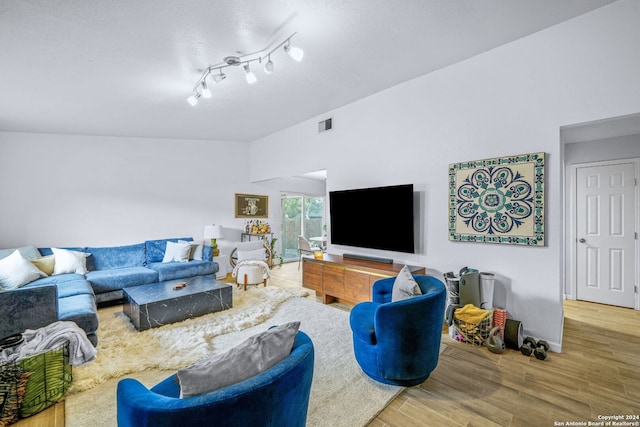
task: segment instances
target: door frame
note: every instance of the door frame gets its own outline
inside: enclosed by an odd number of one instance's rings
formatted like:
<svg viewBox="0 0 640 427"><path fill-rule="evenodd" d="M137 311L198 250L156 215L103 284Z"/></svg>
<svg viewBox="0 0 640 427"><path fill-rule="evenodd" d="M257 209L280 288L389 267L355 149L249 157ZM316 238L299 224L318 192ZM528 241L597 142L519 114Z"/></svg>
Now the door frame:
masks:
<svg viewBox="0 0 640 427"><path fill-rule="evenodd" d="M305 228L304 217L306 204L305 199L307 197L315 197L323 199L323 223L326 224L326 197L323 195L319 195L310 193L285 191L281 191L280 196L281 204L283 197L301 197L301 234L304 235L305 233ZM282 246L284 244L284 240L283 235L285 228L284 224L281 217L281 229L280 237ZM285 258L283 262L295 262L299 260L299 256L294 258ZM284 252L284 246L283 248L283 254ZM283 212L281 211L281 216Z"/></svg>
<svg viewBox="0 0 640 427"><path fill-rule="evenodd" d="M636 201L635 208L635 228L636 232L635 247L635 284L636 288L635 297L635 310L640 310L640 265L640 174L640 158L624 159L579 163L569 165L569 181L570 189L569 218L569 231L568 236L569 240L566 245L570 259L569 263L570 267L569 274L569 287L565 291L565 299L572 300L577 299L577 203L575 196L577 189L577 171L579 168L590 167L607 166L628 163L635 163L635 197Z"/></svg>

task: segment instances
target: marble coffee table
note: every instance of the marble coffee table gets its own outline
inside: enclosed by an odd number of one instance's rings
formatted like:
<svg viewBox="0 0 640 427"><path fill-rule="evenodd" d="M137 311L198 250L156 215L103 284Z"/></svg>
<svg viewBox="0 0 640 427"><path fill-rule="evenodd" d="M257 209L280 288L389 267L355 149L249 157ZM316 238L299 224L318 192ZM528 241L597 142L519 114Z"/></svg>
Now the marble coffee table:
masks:
<svg viewBox="0 0 640 427"><path fill-rule="evenodd" d="M227 309L232 307L232 285L220 282L210 277L197 276L191 278L174 280L132 287L124 289L124 296L123 311L130 319L136 330L141 331ZM187 285L178 289L173 288L182 283Z"/></svg>

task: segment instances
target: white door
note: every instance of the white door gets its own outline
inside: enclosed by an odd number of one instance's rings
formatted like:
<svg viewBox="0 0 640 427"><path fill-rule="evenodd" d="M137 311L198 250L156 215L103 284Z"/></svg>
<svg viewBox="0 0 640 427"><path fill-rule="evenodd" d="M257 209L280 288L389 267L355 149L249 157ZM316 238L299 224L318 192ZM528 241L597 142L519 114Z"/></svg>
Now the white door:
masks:
<svg viewBox="0 0 640 427"><path fill-rule="evenodd" d="M576 168L576 193L577 279L577 299L613 305L633 308L635 304L635 270L636 266L635 221L636 194L635 163L620 163L608 165L583 167Z"/></svg>

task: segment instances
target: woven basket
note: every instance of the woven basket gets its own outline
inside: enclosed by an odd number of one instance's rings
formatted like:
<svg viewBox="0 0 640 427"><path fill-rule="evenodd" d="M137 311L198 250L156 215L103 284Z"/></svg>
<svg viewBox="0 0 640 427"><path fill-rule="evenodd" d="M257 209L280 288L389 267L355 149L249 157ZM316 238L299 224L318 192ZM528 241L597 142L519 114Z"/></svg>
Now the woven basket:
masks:
<svg viewBox="0 0 640 427"><path fill-rule="evenodd" d="M458 336L457 340L476 346L483 346L491 331L493 318L493 311L489 311L485 317L478 324L472 323L456 318L454 313L454 323Z"/></svg>
<svg viewBox="0 0 640 427"><path fill-rule="evenodd" d="M58 402L65 393L71 384L72 378L72 369L69 363L69 353L68 342L54 349L25 357L15 362L20 367L31 374L28 379L27 386L20 409L20 417L24 418L35 414Z"/></svg>

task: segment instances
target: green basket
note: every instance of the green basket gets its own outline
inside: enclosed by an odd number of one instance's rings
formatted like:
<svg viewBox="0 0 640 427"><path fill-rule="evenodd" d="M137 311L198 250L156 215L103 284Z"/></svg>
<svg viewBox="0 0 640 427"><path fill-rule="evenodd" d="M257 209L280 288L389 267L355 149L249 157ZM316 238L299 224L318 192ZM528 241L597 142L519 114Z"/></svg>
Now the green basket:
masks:
<svg viewBox="0 0 640 427"><path fill-rule="evenodd" d="M68 342L58 347L48 351L35 354L16 361L17 365L26 371L31 372L20 409L20 417L24 418L35 414L58 402L72 383L72 369L69 363L69 351Z"/></svg>

